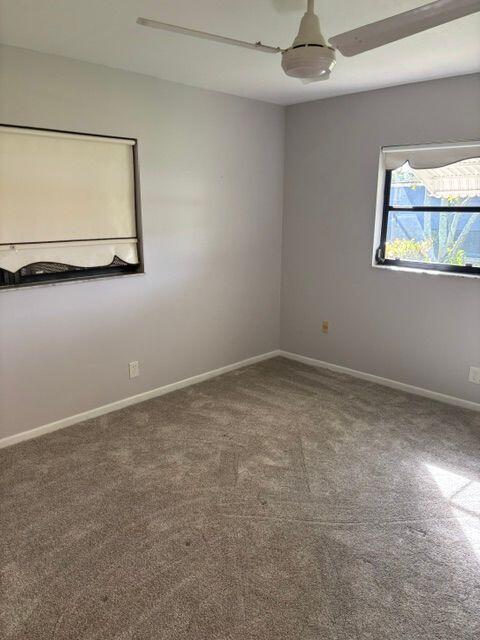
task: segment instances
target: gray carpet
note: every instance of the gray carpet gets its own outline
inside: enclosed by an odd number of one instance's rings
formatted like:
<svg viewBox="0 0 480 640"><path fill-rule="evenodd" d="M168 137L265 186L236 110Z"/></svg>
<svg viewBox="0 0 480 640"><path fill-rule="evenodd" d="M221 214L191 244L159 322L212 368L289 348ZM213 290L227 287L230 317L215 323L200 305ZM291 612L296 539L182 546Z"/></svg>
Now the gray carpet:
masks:
<svg viewBox="0 0 480 640"><path fill-rule="evenodd" d="M139 405L0 451L2 476L1 637L10 640L160 640L164 639L219 640L458 640L480 638L480 415L333 373L277 358Z"/></svg>

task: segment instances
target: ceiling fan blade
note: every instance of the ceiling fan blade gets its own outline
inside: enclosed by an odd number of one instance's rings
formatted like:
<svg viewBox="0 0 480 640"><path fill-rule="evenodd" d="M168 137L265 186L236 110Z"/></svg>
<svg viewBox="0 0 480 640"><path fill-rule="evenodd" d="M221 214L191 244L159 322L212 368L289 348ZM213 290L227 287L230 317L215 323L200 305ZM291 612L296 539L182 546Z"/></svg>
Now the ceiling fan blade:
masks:
<svg viewBox="0 0 480 640"><path fill-rule="evenodd" d="M346 56L353 56L361 53L387 44L480 11L480 0L437 0L419 7L338 35L330 39L330 44Z"/></svg>
<svg viewBox="0 0 480 640"><path fill-rule="evenodd" d="M282 52L280 47L267 46L259 42L255 43L251 43L231 38L174 25L157 21L152 19L148 19L139 17L137 20L137 24L148 27L195 37L221 43L255 50L273 54Z"/></svg>

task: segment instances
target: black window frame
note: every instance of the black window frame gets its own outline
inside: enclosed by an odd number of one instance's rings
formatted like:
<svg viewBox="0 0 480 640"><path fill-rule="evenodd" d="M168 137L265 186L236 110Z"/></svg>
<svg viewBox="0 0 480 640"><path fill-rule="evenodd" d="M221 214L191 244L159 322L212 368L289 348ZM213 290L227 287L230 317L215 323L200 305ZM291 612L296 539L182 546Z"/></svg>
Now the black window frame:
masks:
<svg viewBox="0 0 480 640"><path fill-rule="evenodd" d="M417 261L409 261L398 259L389 259L385 258L389 216L390 212L425 212L440 213L444 212L455 213L480 213L480 206L469 207L455 206L450 207L434 206L425 206L397 207L390 205L391 188L392 180L392 169L386 169L385 176L382 217L380 239L380 244L375 253L375 261L376 265L388 267L400 267L416 271L422 270L455 274L471 275L480 276L480 267L476 267L472 265L453 265L438 263L428 263Z"/></svg>
<svg viewBox="0 0 480 640"><path fill-rule="evenodd" d="M66 282L85 281L96 279L116 277L144 273L143 244L141 213L140 181L138 157L138 139L130 136L118 136L96 133L92 133L32 126L0 123L1 128L24 129L34 131L41 131L64 134L86 136L94 138L103 138L133 142L132 150L134 193L135 224L137 245L138 263L133 265L129 264L88 268L90 267L81 268L70 265L76 270L26 275L22 275L20 270L14 273L0 268L0 291L5 290L36 286L47 284L57 284ZM5 243L0 246L9 246L16 243ZM107 240L111 238L101 238Z"/></svg>

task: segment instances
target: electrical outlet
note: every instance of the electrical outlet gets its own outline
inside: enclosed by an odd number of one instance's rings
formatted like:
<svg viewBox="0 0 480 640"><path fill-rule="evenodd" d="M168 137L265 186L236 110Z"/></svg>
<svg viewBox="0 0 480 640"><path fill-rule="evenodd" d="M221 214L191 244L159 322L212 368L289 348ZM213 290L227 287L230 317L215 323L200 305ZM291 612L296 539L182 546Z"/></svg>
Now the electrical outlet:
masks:
<svg viewBox="0 0 480 640"><path fill-rule="evenodd" d="M480 384L480 367L470 367L469 378L469 382L476 384Z"/></svg>
<svg viewBox="0 0 480 640"><path fill-rule="evenodd" d="M324 334L328 334L329 330L329 322L327 321L323 321L322 324L322 331Z"/></svg>
<svg viewBox="0 0 480 640"><path fill-rule="evenodd" d="M138 361L134 361L129 363L129 375L130 379L137 378L140 374L139 363Z"/></svg>

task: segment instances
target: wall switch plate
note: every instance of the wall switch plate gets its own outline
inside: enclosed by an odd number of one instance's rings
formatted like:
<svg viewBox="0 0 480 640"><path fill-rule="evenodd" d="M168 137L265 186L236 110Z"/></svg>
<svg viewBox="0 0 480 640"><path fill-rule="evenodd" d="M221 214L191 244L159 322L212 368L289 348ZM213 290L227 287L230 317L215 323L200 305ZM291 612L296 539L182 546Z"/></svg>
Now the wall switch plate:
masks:
<svg viewBox="0 0 480 640"><path fill-rule="evenodd" d="M469 378L469 382L471 382L475 384L480 384L480 367L470 367Z"/></svg>
<svg viewBox="0 0 480 640"><path fill-rule="evenodd" d="M129 363L129 375L130 379L134 378L139 377L140 374L139 363L138 361L134 361Z"/></svg>
<svg viewBox="0 0 480 640"><path fill-rule="evenodd" d="M322 324L322 331L324 334L328 334L329 330L329 322L327 321L323 321Z"/></svg>

